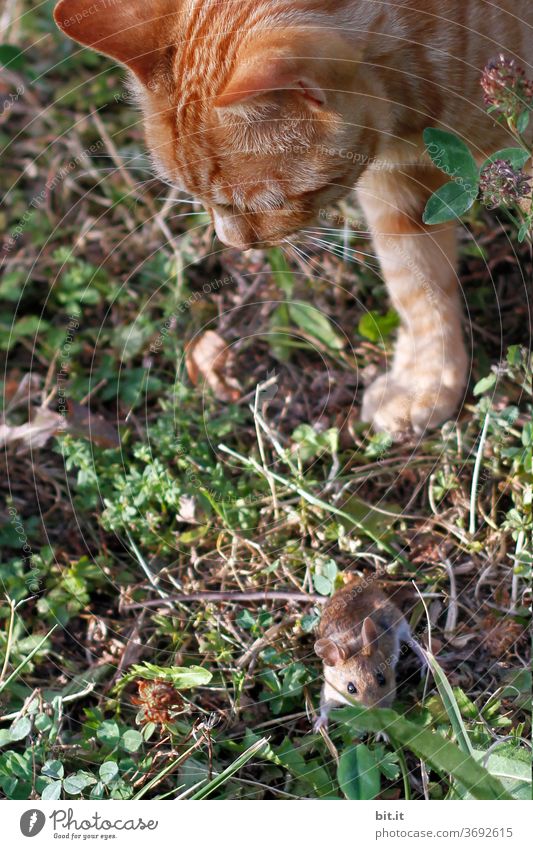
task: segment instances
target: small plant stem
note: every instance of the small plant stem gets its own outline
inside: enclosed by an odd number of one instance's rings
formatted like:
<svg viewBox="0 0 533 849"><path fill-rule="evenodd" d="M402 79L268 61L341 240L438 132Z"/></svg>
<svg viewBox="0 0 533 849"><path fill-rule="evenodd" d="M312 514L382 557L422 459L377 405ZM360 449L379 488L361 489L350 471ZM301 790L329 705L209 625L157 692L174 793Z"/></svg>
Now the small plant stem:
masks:
<svg viewBox="0 0 533 849"><path fill-rule="evenodd" d="M392 548L352 515L318 498L310 493L299 484L293 482L274 472L270 472L271 476L278 482L302 497L308 503L320 509L331 513L346 520L374 542L380 550L385 552L395 560L408 567L410 566L406 558ZM253 468L260 474L264 475L264 471L260 464L252 458L248 458L220 443L219 450L238 460L246 466Z"/></svg>
<svg viewBox="0 0 533 849"><path fill-rule="evenodd" d="M257 441L265 476L268 482L271 492L273 501L274 515L276 522L279 522L280 513L275 481L272 477L268 468L267 459L261 429L259 422L259 409L258 409L260 393L260 386L258 385L256 389L253 411Z"/></svg>
<svg viewBox="0 0 533 849"><path fill-rule="evenodd" d="M151 584L161 597L162 598L167 598L167 593L158 586L157 580L151 571L134 541L128 529L126 529L126 535L133 551L140 565Z"/></svg>
<svg viewBox="0 0 533 849"><path fill-rule="evenodd" d="M469 531L471 536L474 537L476 532L477 493L480 473L488 430L490 419L490 410L486 416L481 435L476 456L472 482L470 505L470 520Z"/></svg>
<svg viewBox="0 0 533 849"><path fill-rule="evenodd" d="M406 759L402 747L394 747L400 766L402 774L403 785L404 787L405 801L411 800L411 791L409 781L409 772Z"/></svg>
<svg viewBox="0 0 533 849"><path fill-rule="evenodd" d="M518 599L519 576L516 570L516 563L513 572L512 580L511 603L510 608L512 612L516 611ZM515 557L518 558L522 551L525 539L525 531L521 530L518 535L515 551Z"/></svg>
<svg viewBox="0 0 533 849"><path fill-rule="evenodd" d="M1 672L0 673L0 684L4 679L8 667L11 648L13 633L16 606L15 601L6 596L10 607L10 617L7 635L5 656Z"/></svg>
<svg viewBox="0 0 533 849"><path fill-rule="evenodd" d="M5 681L0 683L0 693L15 679L26 665L31 660L52 634L57 629L58 625L55 625L29 654L10 675Z"/></svg>

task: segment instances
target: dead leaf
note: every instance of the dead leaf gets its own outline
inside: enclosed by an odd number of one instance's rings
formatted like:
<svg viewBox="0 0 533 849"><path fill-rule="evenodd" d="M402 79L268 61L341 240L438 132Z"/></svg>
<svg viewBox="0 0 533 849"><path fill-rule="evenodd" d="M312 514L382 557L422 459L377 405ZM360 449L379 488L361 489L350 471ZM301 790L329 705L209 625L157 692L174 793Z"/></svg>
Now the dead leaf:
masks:
<svg viewBox="0 0 533 849"><path fill-rule="evenodd" d="M35 395L41 391L41 378L35 374L25 374L21 380L19 370L13 370L7 378L4 388L4 394L6 405L6 416L14 409L23 404L30 405Z"/></svg>
<svg viewBox="0 0 533 849"><path fill-rule="evenodd" d="M11 426L5 423L0 425L0 447L17 442L22 442L30 449L37 449L41 448L59 431L63 424L64 420L60 414L45 408L40 408L30 422L19 426Z"/></svg>
<svg viewBox="0 0 533 849"><path fill-rule="evenodd" d="M116 429L101 415L92 413L90 409L68 400L67 417L47 407L30 408L30 421L21 425L11 425L5 419L0 424L0 448L20 442L19 452L28 447L31 451L43 448L51 438L60 432L67 433L79 438L84 438L104 448L117 448L120 444L120 438ZM32 389L31 381L23 379L11 401L9 409L29 403Z"/></svg>
<svg viewBox="0 0 533 849"><path fill-rule="evenodd" d="M188 347L186 354L186 367L192 383L198 387L201 377L208 384L217 399L226 402L236 402L241 396L242 390L237 380L230 375L232 357L230 349L225 341L214 331L208 331L195 339Z"/></svg>

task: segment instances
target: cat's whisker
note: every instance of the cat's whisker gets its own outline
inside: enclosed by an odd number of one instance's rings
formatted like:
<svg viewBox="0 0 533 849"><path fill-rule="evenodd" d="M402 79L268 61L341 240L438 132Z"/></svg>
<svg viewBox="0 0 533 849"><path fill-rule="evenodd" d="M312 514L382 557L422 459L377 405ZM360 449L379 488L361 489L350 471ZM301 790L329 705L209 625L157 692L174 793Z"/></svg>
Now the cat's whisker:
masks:
<svg viewBox="0 0 533 849"><path fill-rule="evenodd" d="M326 252L336 257L347 261L346 257L374 271L379 268L379 261L375 254L365 252L348 248L347 251L341 246L332 245L330 242L323 240L310 237L310 241L317 247ZM376 262L376 266L369 262L362 261L360 257L365 257Z"/></svg>
<svg viewBox="0 0 533 849"><path fill-rule="evenodd" d="M205 214L202 212L187 212L169 216L165 219L168 221L184 218L189 218L193 216L201 216ZM208 222L204 222L203 226L207 226Z"/></svg>
<svg viewBox="0 0 533 849"><path fill-rule="evenodd" d="M156 200L168 202L174 206L184 205L203 206L203 204L199 201L191 199L177 198L170 198L163 195L156 196Z"/></svg>
<svg viewBox="0 0 533 849"><path fill-rule="evenodd" d="M343 246L333 243L329 240L308 234L307 237L311 242L331 250L344 251L345 250L355 256L366 256L374 259L378 259L374 253L369 253L358 248L353 248L349 247L345 249Z"/></svg>
<svg viewBox="0 0 533 849"><path fill-rule="evenodd" d="M292 257L303 271L307 274L313 274L314 272L309 258L302 249L298 247L288 239L284 240L292 251Z"/></svg>
<svg viewBox="0 0 533 849"><path fill-rule="evenodd" d="M301 231L304 233L309 233L314 234L321 233L342 236L344 236L344 230L337 228L316 227L308 229ZM365 237L370 238L370 233L366 230L349 230L348 232L350 236L361 236Z"/></svg>

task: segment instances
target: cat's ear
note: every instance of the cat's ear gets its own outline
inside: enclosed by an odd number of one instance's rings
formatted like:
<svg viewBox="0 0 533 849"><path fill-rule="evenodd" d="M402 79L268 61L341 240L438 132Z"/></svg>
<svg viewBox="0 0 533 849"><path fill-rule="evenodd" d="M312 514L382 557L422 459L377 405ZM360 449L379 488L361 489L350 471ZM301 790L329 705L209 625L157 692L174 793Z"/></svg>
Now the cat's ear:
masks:
<svg viewBox="0 0 533 849"><path fill-rule="evenodd" d="M60 0L53 11L57 26L70 38L127 66L143 82L147 82L159 59L161 50L168 45L170 15L175 14L180 0L153 0L149 3L144 0Z"/></svg>
<svg viewBox="0 0 533 849"><path fill-rule="evenodd" d="M347 68L346 64L358 59L356 50L341 37L324 30L285 29L275 30L270 34L254 40L241 50L230 78L216 98L215 106L219 108L238 106L262 95L285 90L291 90L314 106L320 107L327 103L328 95L337 90L346 74Z"/></svg>

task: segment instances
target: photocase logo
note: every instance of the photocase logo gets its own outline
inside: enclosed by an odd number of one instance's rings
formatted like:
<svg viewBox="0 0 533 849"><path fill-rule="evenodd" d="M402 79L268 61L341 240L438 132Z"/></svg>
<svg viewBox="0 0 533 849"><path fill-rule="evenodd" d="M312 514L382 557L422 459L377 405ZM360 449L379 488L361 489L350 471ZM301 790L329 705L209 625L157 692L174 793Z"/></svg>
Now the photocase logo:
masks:
<svg viewBox="0 0 533 849"><path fill-rule="evenodd" d="M39 834L42 830L46 822L46 816L42 811L35 809L27 811L21 816L20 823L20 830L25 837L33 837Z"/></svg>

